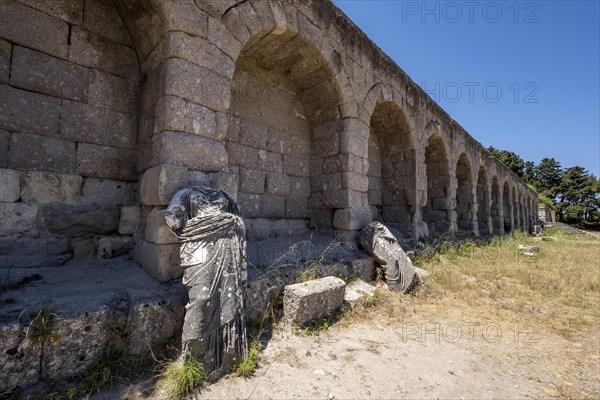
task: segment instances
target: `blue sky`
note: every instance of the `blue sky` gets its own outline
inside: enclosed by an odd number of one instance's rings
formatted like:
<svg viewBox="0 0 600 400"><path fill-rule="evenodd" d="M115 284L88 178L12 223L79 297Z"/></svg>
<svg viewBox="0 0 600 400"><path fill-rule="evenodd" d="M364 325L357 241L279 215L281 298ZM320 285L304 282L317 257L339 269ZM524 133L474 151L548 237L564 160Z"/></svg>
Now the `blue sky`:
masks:
<svg viewBox="0 0 600 400"><path fill-rule="evenodd" d="M514 151L527 161L539 162L543 157L554 157L565 167L581 165L600 177L600 42L600 1L452 1L334 0L335 4L340 8L419 85L423 87L450 115L484 145Z"/></svg>

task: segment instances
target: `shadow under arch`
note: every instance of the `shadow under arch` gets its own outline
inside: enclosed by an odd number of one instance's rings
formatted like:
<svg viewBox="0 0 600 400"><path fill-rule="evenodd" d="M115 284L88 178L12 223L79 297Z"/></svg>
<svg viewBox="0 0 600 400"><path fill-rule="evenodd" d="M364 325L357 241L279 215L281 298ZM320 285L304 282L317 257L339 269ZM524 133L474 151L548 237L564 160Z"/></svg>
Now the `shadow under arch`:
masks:
<svg viewBox="0 0 600 400"><path fill-rule="evenodd" d="M369 166L368 170L369 188L368 198L373 218L395 228L404 236L410 237L413 235L412 228L412 216L415 204L416 178L416 158L414 146L406 116L396 103L388 101L378 103L375 108L370 120L369 153Z"/></svg>
<svg viewBox="0 0 600 400"><path fill-rule="evenodd" d="M480 235L488 235L492 232L491 211L490 207L491 203L491 195L489 190L486 170L485 166L481 165L478 171L477 187L476 191L477 195L477 205L478 203L477 213L478 231Z"/></svg>
<svg viewBox="0 0 600 400"><path fill-rule="evenodd" d="M453 202L449 197L450 189L449 158L446 146L440 135L435 134L429 137L425 151L425 157L427 184L427 201L423 210L423 221L427 224L430 236L435 237L448 233L452 227L449 221L449 213L454 209Z"/></svg>

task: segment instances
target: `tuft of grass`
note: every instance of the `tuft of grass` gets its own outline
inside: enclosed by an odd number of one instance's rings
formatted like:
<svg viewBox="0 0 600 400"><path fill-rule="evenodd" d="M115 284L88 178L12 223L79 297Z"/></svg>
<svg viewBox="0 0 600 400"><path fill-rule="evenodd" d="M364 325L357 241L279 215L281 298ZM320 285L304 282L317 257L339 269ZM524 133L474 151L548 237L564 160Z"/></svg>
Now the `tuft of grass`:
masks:
<svg viewBox="0 0 600 400"><path fill-rule="evenodd" d="M122 371L124 367L124 354L121 348L113 347L108 347L102 354L99 360L90 367L88 374L80 383L77 388L77 392L84 394L91 394L99 391L108 385L112 384L116 378L118 373Z"/></svg>
<svg viewBox="0 0 600 400"><path fill-rule="evenodd" d="M157 386L171 399L177 399L191 395L193 392L202 387L207 377L204 365L189 353L183 359L173 363L169 363L160 374Z"/></svg>
<svg viewBox="0 0 600 400"><path fill-rule="evenodd" d="M26 338L37 344L41 344L47 341L50 337L52 333L56 317L57 317L54 306L48 305L36 311L29 315L30 322L27 329Z"/></svg>
<svg viewBox="0 0 600 400"><path fill-rule="evenodd" d="M256 338L252 339L249 345L249 350L247 355L240 360L237 364L235 368L235 373L240 376L246 378L252 376L258 365L259 354L263 347L261 342Z"/></svg>

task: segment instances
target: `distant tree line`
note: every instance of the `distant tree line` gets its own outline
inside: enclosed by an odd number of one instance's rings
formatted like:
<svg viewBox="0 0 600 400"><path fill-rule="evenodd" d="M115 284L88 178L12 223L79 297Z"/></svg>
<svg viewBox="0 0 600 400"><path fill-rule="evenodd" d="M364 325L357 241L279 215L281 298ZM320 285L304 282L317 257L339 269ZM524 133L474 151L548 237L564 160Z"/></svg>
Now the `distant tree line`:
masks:
<svg viewBox="0 0 600 400"><path fill-rule="evenodd" d="M560 163L553 158L545 158L537 165L533 162L524 160L516 153L505 150L500 150L490 146L486 150L514 172L530 186L538 192L540 202L546 204L556 211L557 217L560 221L575 223L600 224L600 180L594 175L582 167L578 166L563 168Z"/></svg>

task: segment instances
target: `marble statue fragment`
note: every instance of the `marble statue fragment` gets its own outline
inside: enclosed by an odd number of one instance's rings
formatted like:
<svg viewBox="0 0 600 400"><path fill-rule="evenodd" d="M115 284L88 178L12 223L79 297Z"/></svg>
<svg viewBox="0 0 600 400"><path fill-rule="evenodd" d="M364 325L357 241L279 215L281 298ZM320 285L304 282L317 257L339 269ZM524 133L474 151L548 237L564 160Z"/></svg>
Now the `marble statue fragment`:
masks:
<svg viewBox="0 0 600 400"><path fill-rule="evenodd" d="M394 236L387 227L379 222L373 222L365 227L361 232L359 237L361 245L375 260L384 269L386 284L393 290L402 293L407 293L415 287L419 279L414 267L410 259L403 250Z"/></svg>
<svg viewBox="0 0 600 400"><path fill-rule="evenodd" d="M185 356L189 354L204 362L207 372L231 369L239 358L247 354L247 339L244 313L243 296L247 278L246 259L245 226L235 201L224 191L207 187L192 187L181 190L174 195L165 214L165 222L177 236L181 245L180 253L182 266L184 270L183 282L189 292L189 303L187 304L182 336L182 354Z"/></svg>

